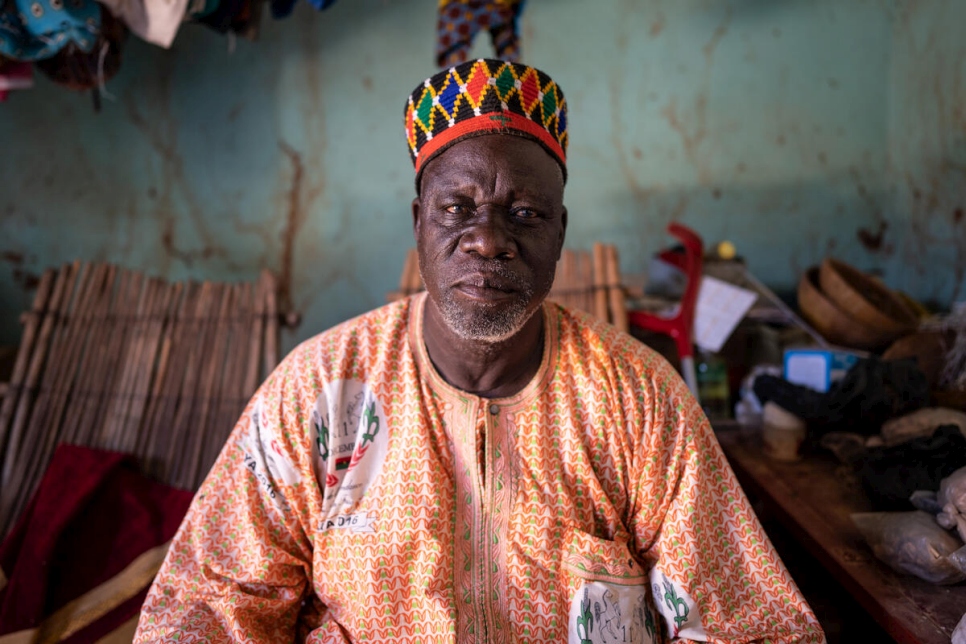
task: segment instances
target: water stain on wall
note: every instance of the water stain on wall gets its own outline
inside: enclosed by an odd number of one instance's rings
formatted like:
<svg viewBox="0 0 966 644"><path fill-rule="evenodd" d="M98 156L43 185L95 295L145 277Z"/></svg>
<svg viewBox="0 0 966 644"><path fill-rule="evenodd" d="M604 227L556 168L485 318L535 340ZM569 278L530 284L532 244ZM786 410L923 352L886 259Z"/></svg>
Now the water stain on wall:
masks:
<svg viewBox="0 0 966 644"><path fill-rule="evenodd" d="M939 301L966 296L966 230L960 225L966 192L966 70L961 63L966 57L966 46L955 24L961 23L962 5L954 0L938 0L930 3L904 3L896 12L895 32L894 117L891 130L891 153L898 178L900 215L907 217L911 234L905 240L903 260L922 274L937 274L947 278L935 295Z"/></svg>
<svg viewBox="0 0 966 644"><path fill-rule="evenodd" d="M144 137L161 161L155 213L161 222L161 237L162 247L168 260L175 259L190 267L196 263L218 257L226 261L234 269L241 268L230 263L230 255L213 234L201 203L184 171L184 161L178 149L179 124L171 112L173 63L164 58L159 66L157 80L151 92L142 98L144 105L151 105L152 115L149 119L142 110L142 105L134 94L126 94L124 104L128 120ZM187 216L193 225L192 235L179 235L177 230L179 212L172 199L176 192L184 199ZM184 237L195 238L200 244L200 248L187 247L181 242Z"/></svg>
<svg viewBox="0 0 966 644"><path fill-rule="evenodd" d="M25 269L24 264L26 259L23 253L15 251L5 251L0 254L0 259L12 266L11 274L16 284L25 291L33 291L39 284L40 277L34 273Z"/></svg>
<svg viewBox="0 0 966 644"><path fill-rule="evenodd" d="M679 115L677 101L673 98L661 111L669 126L679 134L685 156L698 173L698 181L705 186L711 179L711 173L707 162L708 156L700 154L699 148L708 136L707 121L707 95L702 92L695 97L693 114L687 119L689 126L683 117Z"/></svg>
<svg viewBox="0 0 966 644"><path fill-rule="evenodd" d="M878 221L878 227L874 232L867 228L860 228L856 231L857 237L864 247L869 251L876 252L882 250L883 246L883 241L885 233L888 228L888 223L884 221Z"/></svg>
<svg viewBox="0 0 966 644"><path fill-rule="evenodd" d="M287 204L285 222L281 236L282 247L278 279L279 309L284 312L293 311L292 283L294 268L294 248L298 233L307 215L302 201L304 168L301 155L289 145L283 141L279 141L279 147L289 160L292 167L291 182L287 197Z"/></svg>

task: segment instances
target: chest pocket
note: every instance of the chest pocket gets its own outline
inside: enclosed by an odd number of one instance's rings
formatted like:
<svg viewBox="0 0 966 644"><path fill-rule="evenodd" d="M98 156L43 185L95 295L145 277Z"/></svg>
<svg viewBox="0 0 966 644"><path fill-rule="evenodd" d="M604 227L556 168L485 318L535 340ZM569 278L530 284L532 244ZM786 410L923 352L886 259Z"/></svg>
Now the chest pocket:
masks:
<svg viewBox="0 0 966 644"><path fill-rule="evenodd" d="M655 644L660 641L659 621L649 602L649 586L647 573L630 554L626 542L605 540L573 528L563 545L562 570L570 596L570 605L568 619L568 644Z"/></svg>

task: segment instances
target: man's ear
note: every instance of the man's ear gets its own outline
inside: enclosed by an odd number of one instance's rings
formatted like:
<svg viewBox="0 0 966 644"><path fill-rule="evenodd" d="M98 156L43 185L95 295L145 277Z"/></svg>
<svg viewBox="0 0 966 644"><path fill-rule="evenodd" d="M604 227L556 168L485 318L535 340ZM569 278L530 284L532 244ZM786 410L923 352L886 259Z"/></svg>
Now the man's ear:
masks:
<svg viewBox="0 0 966 644"><path fill-rule="evenodd" d="M420 199L417 195L417 197L413 199L411 206L412 210L413 228L413 233L415 239L418 235L418 231L420 224Z"/></svg>
<svg viewBox="0 0 966 644"><path fill-rule="evenodd" d="M561 221L561 226L558 241L557 259L559 262L564 244L566 231L568 220L568 212L566 207L564 206L562 210Z"/></svg>

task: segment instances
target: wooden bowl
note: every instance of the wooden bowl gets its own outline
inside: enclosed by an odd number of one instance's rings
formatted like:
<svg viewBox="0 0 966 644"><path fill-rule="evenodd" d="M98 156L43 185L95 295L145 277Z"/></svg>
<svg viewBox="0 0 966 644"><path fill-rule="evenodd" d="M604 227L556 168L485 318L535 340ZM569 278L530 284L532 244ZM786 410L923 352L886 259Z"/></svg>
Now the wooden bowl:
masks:
<svg viewBox="0 0 966 644"><path fill-rule="evenodd" d="M797 289L798 303L803 317L824 337L831 342L844 347L868 350L877 350L889 344L894 336L864 324L850 317L841 310L822 293L819 284L819 268L812 266L802 276Z"/></svg>
<svg viewBox="0 0 966 644"><path fill-rule="evenodd" d="M827 257L822 263L819 273L819 282L824 295L847 315L867 327L873 328L885 335L891 334L891 340L914 331L918 324L917 317L896 294L876 279L843 262Z"/></svg>

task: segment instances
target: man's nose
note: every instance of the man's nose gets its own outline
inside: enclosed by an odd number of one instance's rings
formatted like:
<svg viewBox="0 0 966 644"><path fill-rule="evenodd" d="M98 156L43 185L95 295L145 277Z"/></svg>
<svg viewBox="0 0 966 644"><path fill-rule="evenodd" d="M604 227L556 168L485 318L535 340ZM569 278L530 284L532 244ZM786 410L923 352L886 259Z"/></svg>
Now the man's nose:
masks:
<svg viewBox="0 0 966 644"><path fill-rule="evenodd" d="M472 252L488 259L496 258L511 259L516 255L516 247L509 226L509 215L505 209L493 207L484 207L479 209L460 239L460 249L464 252Z"/></svg>

